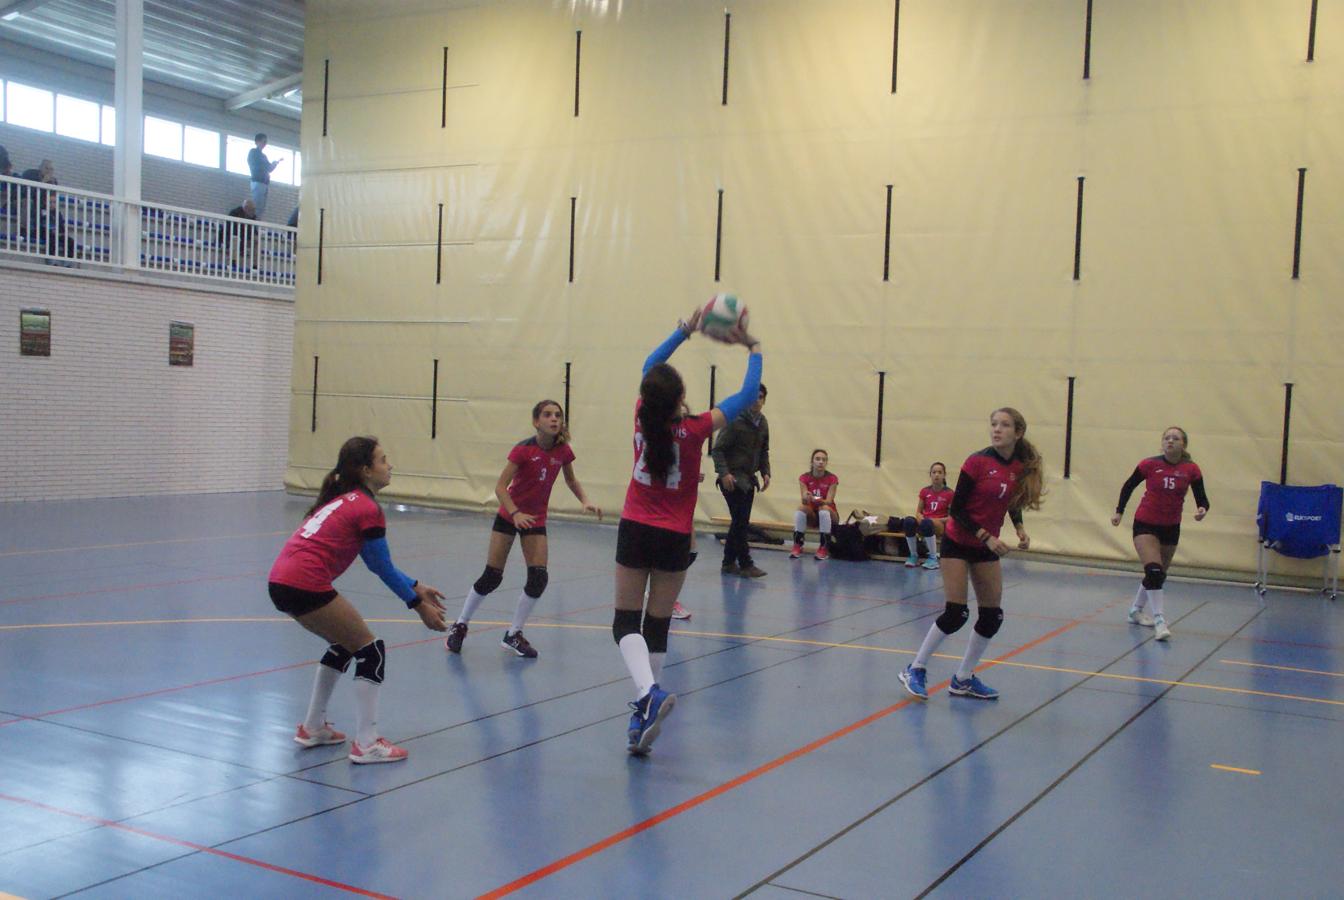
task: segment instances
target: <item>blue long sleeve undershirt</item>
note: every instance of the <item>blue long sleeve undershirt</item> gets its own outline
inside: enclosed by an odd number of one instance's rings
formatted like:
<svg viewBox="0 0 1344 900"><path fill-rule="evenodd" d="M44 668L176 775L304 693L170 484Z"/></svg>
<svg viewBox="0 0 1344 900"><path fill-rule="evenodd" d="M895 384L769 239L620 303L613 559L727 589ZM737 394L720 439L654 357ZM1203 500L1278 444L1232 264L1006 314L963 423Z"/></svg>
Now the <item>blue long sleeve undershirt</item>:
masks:
<svg viewBox="0 0 1344 900"><path fill-rule="evenodd" d="M685 342L688 337L679 326L665 341L652 351L645 361L642 374L646 375L653 366L667 361L681 344Z"/></svg>
<svg viewBox="0 0 1344 900"><path fill-rule="evenodd" d="M752 405L758 397L762 371L762 357L760 353L753 353L749 356L747 369L741 389L718 404L720 410L729 422L735 419Z"/></svg>
<svg viewBox="0 0 1344 900"><path fill-rule="evenodd" d="M392 561L389 547L385 536L366 540L361 544L360 555L367 567L379 577L408 607L412 607L417 598L414 588L416 582L396 568Z"/></svg>

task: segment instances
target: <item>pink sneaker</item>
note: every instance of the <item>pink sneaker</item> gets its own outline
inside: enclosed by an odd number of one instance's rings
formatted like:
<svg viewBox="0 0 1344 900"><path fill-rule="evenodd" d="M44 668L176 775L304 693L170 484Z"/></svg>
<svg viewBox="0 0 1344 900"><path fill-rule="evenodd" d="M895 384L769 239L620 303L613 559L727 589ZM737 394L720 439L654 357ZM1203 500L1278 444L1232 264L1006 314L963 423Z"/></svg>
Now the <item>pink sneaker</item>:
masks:
<svg viewBox="0 0 1344 900"><path fill-rule="evenodd" d="M351 741L349 757L351 762L358 764L385 763L406 760L409 752L381 737L364 749L356 741Z"/></svg>
<svg viewBox="0 0 1344 900"><path fill-rule="evenodd" d="M815 552L815 559L819 561L824 561L829 559L829 551L826 546L822 546Z"/></svg>
<svg viewBox="0 0 1344 900"><path fill-rule="evenodd" d="M679 620L689 620L691 617L691 612L684 607L679 601L674 601L674 605L671 614L671 618Z"/></svg>
<svg viewBox="0 0 1344 900"><path fill-rule="evenodd" d="M800 558L803 552L803 544L800 542L795 542L792 546L790 554L790 559L796 559Z"/></svg>
<svg viewBox="0 0 1344 900"><path fill-rule="evenodd" d="M344 743L347 736L333 728L330 722L324 722L321 728L310 733L301 722L298 726L293 740L305 748L310 748L325 745L332 745Z"/></svg>

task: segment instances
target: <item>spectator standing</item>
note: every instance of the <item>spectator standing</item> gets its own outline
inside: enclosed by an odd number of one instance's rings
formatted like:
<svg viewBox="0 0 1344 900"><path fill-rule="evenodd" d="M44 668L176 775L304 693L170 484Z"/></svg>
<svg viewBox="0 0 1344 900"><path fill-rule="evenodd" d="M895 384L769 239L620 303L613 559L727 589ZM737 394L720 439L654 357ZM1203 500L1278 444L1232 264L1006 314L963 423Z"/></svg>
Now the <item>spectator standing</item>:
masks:
<svg viewBox="0 0 1344 900"><path fill-rule="evenodd" d="M728 505L731 521L727 538L721 572L751 578L763 577L766 573L754 565L746 537L756 490L766 491L770 483L769 434L768 422L761 412L767 393L766 386L761 384L756 401L728 424L715 444L712 453L718 485Z"/></svg>
<svg viewBox="0 0 1344 900"><path fill-rule="evenodd" d="M255 138L255 147L249 151L247 159L250 172L250 190L255 209L255 217L260 217L265 214L271 173L279 164L280 160L270 161L263 151L269 141L265 133L256 133Z"/></svg>

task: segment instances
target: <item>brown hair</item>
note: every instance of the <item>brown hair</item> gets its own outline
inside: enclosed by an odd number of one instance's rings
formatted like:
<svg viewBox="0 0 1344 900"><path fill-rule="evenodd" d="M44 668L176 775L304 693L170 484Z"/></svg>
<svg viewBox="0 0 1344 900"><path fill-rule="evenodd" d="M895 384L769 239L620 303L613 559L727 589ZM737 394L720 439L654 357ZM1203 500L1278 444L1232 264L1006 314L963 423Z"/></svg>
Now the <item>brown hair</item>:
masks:
<svg viewBox="0 0 1344 900"><path fill-rule="evenodd" d="M1187 432L1179 426L1172 425L1163 430L1163 437L1169 431L1174 430L1178 431L1182 437L1183 443L1181 458L1180 462L1189 462L1193 461L1192 455L1188 452L1189 440Z"/></svg>
<svg viewBox="0 0 1344 900"><path fill-rule="evenodd" d="M372 436L355 436L346 440L339 451L337 464L324 478L316 500L305 514L306 519L339 495L364 488L364 484L361 470L365 467L372 466L374 453L379 443L377 438Z"/></svg>
<svg viewBox="0 0 1344 900"><path fill-rule="evenodd" d="M543 399L534 405L532 412L532 419L534 426L541 414L547 406L555 405L559 410L561 418L561 427L556 438L556 446L570 442L570 436L567 425L567 418L563 406L557 401L549 399Z"/></svg>
<svg viewBox="0 0 1344 900"><path fill-rule="evenodd" d="M1009 407L1001 407L992 412L1003 412L1012 419L1017 437L1013 458L1023 463L1022 475L1017 482L1009 499L1010 510L1039 509L1042 504L1042 498L1044 494L1043 457L1034 445L1025 438L1027 424L1023 415L1016 409Z"/></svg>

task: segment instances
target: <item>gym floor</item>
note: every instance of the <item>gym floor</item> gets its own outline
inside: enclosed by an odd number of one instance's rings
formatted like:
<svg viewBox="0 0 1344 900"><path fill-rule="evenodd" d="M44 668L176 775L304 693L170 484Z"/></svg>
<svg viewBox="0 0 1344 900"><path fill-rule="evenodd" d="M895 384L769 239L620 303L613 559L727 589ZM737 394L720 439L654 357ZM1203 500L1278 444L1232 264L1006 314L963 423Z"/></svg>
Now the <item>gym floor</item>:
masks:
<svg viewBox="0 0 1344 900"><path fill-rule="evenodd" d="M264 586L271 561L309 502L277 492L0 505L0 883L0 891L24 897L363 896L708 897L1339 896L1344 754L1344 607L1312 594L1271 591L1263 606L1248 586L1171 579L1166 586L1171 643L1124 621L1137 575L1059 566L1022 554L1005 562L1005 620L981 676L1003 693L995 703L948 696L944 687L964 647L965 632L948 640L929 668L930 701L913 701L896 680L942 607L940 574L886 563L818 562L763 550L756 560L770 575L753 581L719 575L719 547L705 535L681 598L694 618L675 623L663 684L681 698L649 758L628 757L623 736L632 687L610 633L614 528L559 520L550 524L550 584L527 631L541 658L520 660L498 645L526 573L519 550L474 623L461 656L452 656L358 561L338 583L390 647L379 726L411 754L404 764L351 766L340 746L303 750L292 742L323 644L272 608ZM490 516L388 506L389 541L400 568L448 593L451 614L483 567ZM352 690L343 680L330 707L337 728L353 727Z"/></svg>

